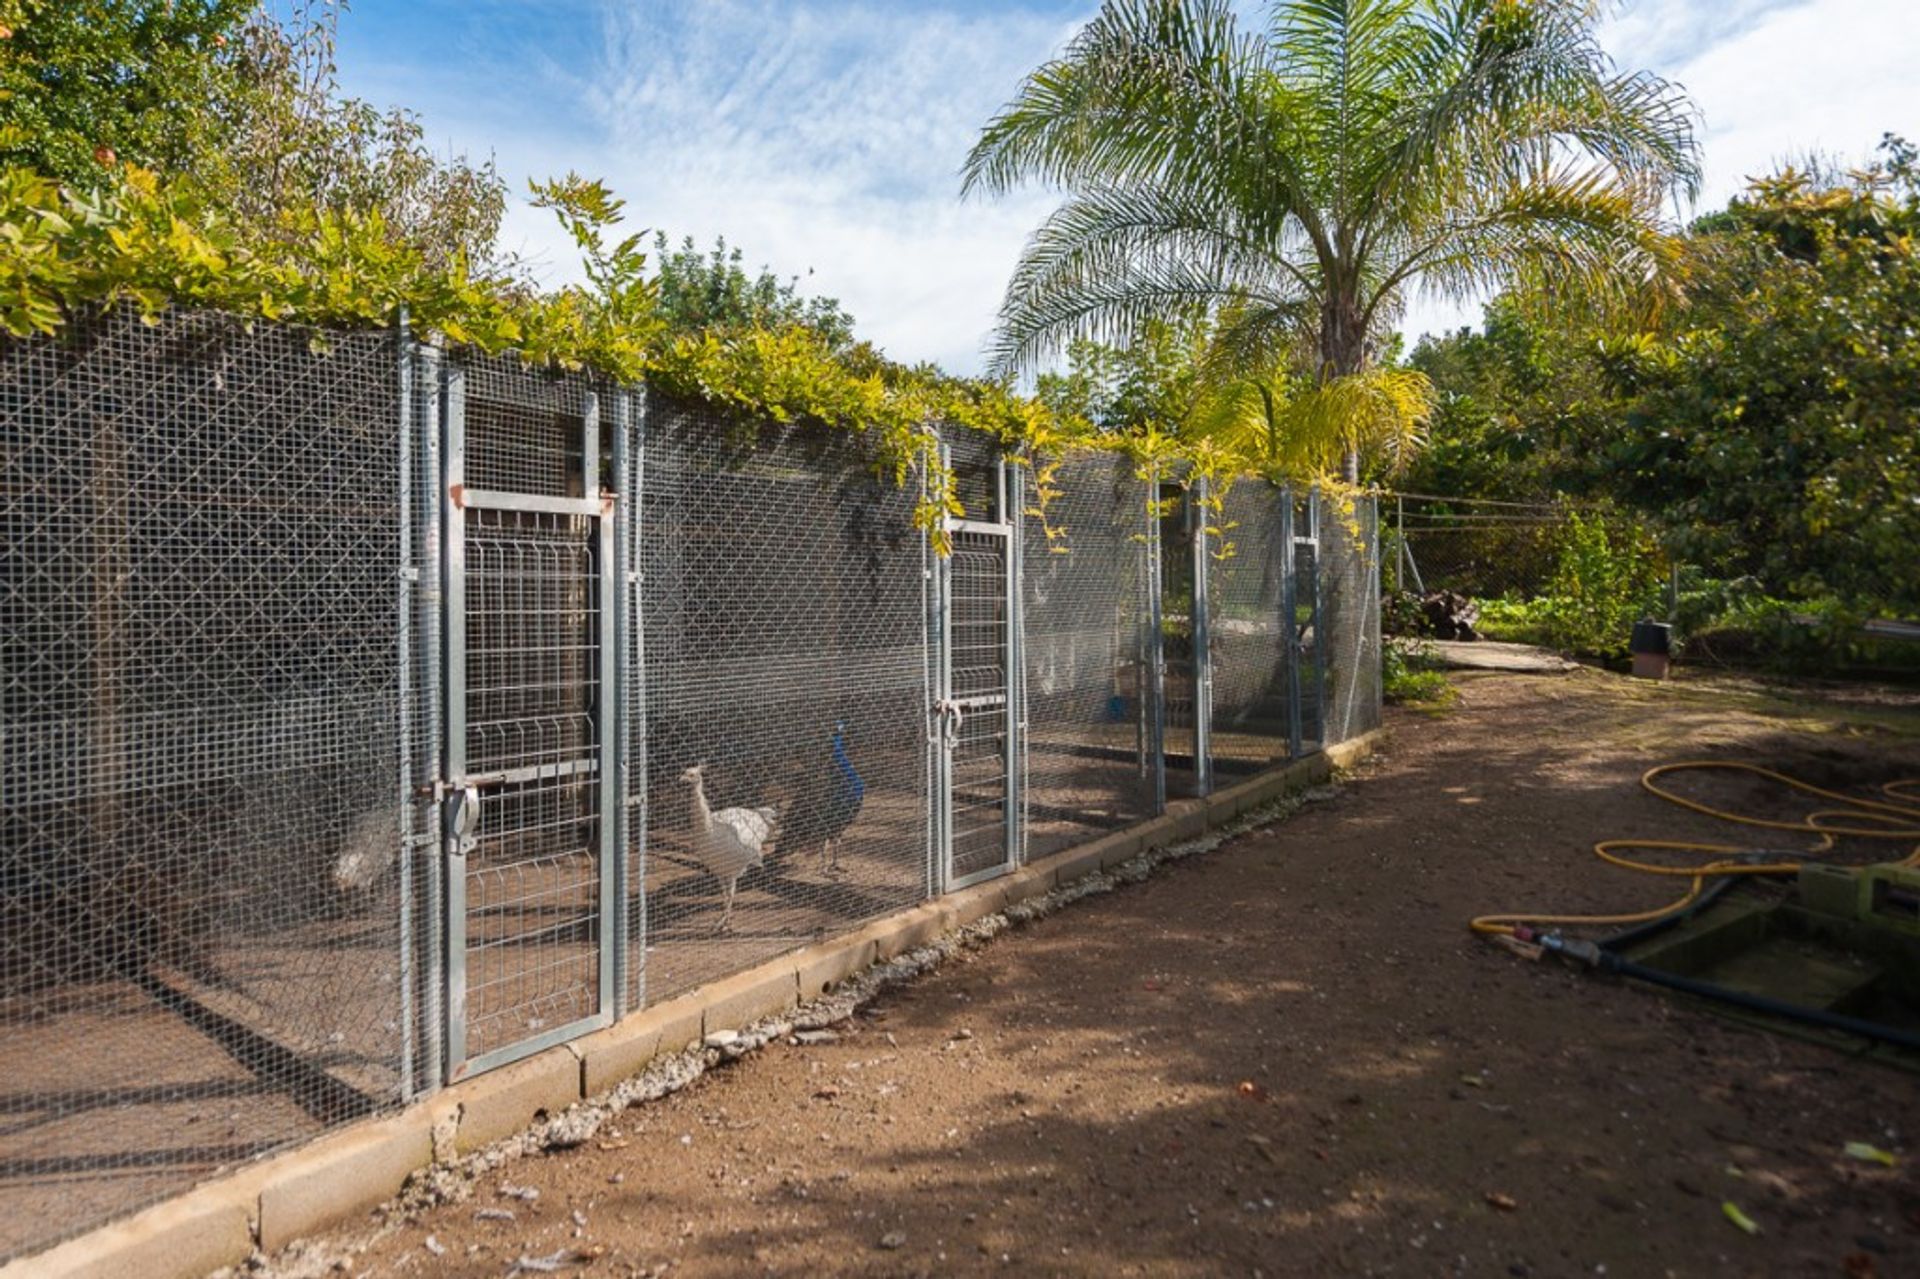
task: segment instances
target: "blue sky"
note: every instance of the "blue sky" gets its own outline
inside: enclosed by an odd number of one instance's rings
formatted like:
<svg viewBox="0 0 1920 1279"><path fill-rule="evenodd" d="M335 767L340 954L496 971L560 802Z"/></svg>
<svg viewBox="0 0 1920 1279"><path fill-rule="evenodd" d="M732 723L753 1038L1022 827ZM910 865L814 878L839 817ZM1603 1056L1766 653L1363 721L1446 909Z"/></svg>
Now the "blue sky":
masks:
<svg viewBox="0 0 1920 1279"><path fill-rule="evenodd" d="M549 282L573 277L577 268L549 214L524 206L525 179L575 170L604 179L628 200L631 223L708 243L718 233L809 290L839 297L866 335L900 360L933 359L955 372L976 371L1000 292L1024 238L1052 203L1040 192L991 203L958 201L956 171L972 137L1030 69L1059 49L1097 5L1054 0L886 3L874 0L359 0L341 16L339 50L344 88L381 105L399 103L419 111L436 148L495 158L517 194L503 236ZM1751 175L1811 150L1863 157L1887 129L1920 139L1920 0L1637 0L1610 18L1604 43L1623 66L1650 68L1682 82L1705 113L1707 182L1702 208L1721 203ZM1406 321L1411 334L1477 319L1479 308L1415 298Z"/></svg>

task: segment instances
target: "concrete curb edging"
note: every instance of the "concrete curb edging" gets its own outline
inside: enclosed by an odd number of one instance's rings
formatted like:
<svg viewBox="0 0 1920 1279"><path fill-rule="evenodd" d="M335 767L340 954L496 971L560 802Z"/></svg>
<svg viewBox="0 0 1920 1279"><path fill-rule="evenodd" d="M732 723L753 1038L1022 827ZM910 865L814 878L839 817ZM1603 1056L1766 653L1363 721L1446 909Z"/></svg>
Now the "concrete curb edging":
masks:
<svg viewBox="0 0 1920 1279"><path fill-rule="evenodd" d="M807 1003L861 971L1084 878L1160 850L1199 838L1266 804L1323 783L1373 750L1385 730L1376 730L1311 756L1255 775L1200 800L1173 801L1159 817L1041 858L1000 877L909 908L831 940L808 946L628 1016L613 1026L447 1088L402 1111L356 1123L46 1250L0 1266L0 1279L189 1279L245 1262L256 1250L270 1252L393 1199L413 1172L490 1145L578 1102L602 1095L659 1058L681 1053L715 1032L740 1028Z"/></svg>

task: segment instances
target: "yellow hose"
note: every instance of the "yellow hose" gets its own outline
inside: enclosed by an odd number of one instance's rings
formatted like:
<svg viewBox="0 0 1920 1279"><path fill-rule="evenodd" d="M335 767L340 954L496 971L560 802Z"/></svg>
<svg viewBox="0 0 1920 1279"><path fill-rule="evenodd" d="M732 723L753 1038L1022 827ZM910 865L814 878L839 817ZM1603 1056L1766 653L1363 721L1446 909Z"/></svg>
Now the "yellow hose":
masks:
<svg viewBox="0 0 1920 1279"><path fill-rule="evenodd" d="M1744 762L1701 760L1670 763L1647 770L1640 779L1641 785L1657 797L1690 810L1727 822L1817 836L1806 860L1833 849L1836 837L1849 836L1862 839L1920 841L1920 777L1883 784L1880 800L1860 799L1819 787L1777 771ZM1698 899L1710 878L1742 876L1791 876L1799 872L1803 861L1748 861L1763 850L1737 845L1667 840L1604 840L1593 845L1594 853L1609 864L1648 874L1691 878L1688 892L1670 904L1641 912L1599 915L1577 915L1529 912L1482 915L1470 921L1470 929L1479 934L1512 936L1518 925L1549 924L1627 925L1655 920L1685 908ZM1813 810L1798 821L1773 820L1721 809L1681 796L1656 784L1655 778L1683 770L1739 771L1758 775L1807 794L1834 801L1840 806ZM1623 856L1620 850L1666 850L1718 855L1715 860L1688 866L1669 866ZM1920 843L1900 864L1920 866Z"/></svg>

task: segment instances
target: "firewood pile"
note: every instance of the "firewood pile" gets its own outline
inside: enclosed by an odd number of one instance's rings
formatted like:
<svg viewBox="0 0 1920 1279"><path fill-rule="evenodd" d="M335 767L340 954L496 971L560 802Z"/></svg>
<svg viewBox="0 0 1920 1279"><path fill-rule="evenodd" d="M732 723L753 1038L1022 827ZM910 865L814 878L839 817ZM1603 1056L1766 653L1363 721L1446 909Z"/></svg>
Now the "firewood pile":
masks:
<svg viewBox="0 0 1920 1279"><path fill-rule="evenodd" d="M1438 639L1472 641L1481 638L1475 626L1479 616L1479 605L1471 598L1449 590L1441 590L1422 597L1420 604L1422 618L1428 632Z"/></svg>

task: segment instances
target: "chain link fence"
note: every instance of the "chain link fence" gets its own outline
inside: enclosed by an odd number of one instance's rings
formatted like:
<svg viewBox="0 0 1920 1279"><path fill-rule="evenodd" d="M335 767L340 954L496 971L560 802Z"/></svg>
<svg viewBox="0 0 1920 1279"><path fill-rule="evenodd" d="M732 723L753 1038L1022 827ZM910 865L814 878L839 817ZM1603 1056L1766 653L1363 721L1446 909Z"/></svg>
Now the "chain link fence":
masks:
<svg viewBox="0 0 1920 1279"><path fill-rule="evenodd" d="M1108 452L1069 455L1040 483L979 438L946 432L969 513L941 558L914 525L914 504L852 436L766 422L383 334L325 334L177 312L150 326L119 312L76 323L62 339L0 343L0 530L0 1068L0 1259L36 1250L233 1167L872 918L1154 814L1166 801L1369 729L1378 719L1377 549L1371 508L1243 480L1221 497Z"/></svg>
<svg viewBox="0 0 1920 1279"><path fill-rule="evenodd" d="M1389 593L1410 592L1421 596L1448 591L1473 599L1533 599L1545 593L1554 573L1571 508L1561 504L1523 503L1414 494L1387 494L1383 499L1389 523L1384 551L1384 579Z"/></svg>

